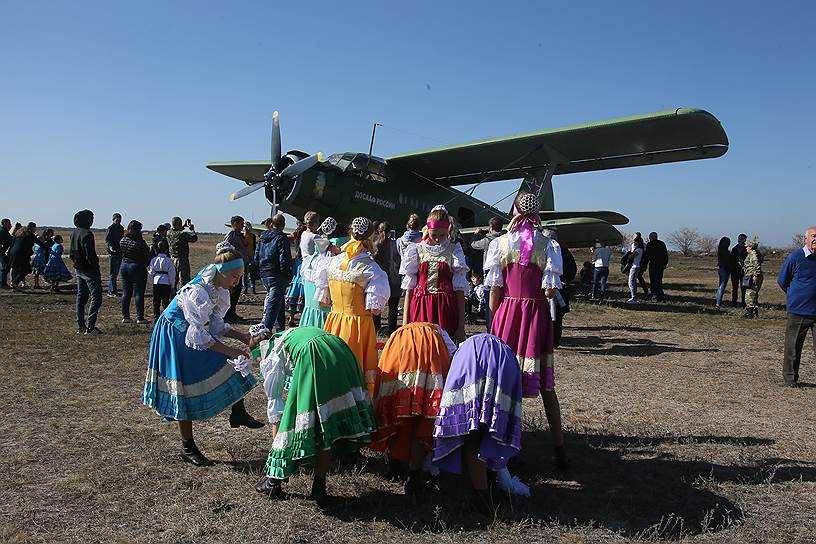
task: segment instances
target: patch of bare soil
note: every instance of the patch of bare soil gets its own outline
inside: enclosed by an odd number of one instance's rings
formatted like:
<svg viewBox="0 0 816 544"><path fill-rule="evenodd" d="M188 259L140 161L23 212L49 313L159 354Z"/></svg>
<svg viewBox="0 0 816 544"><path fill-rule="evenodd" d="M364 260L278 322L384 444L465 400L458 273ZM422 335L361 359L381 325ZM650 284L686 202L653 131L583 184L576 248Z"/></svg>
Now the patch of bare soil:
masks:
<svg viewBox="0 0 816 544"><path fill-rule="evenodd" d="M218 464L201 470L178 460L178 433L140 403L151 327L122 324L117 301L105 297L99 325L107 334L93 339L75 334L73 294L0 292L0 337L5 347L0 369L0 474L0 541L5 542L408 542L515 542L519 541L608 542L681 539L696 542L811 542L816 531L816 446L813 410L816 388L782 389L781 364L784 329L784 299L773 279L781 261L768 259L759 320L741 320L738 307L718 311L713 304L717 278L714 260L674 258L666 274L668 302L627 307L624 276L614 273L610 301L598 305L577 301L567 316L563 345L556 353L556 376L572 468L558 472L551 460L551 443L540 400L525 399L523 450L518 475L532 487L532 498L505 500L497 518L489 519L469 511L462 479L441 475L437 490L416 506L405 499L400 485L386 481L382 461L370 451L338 465L328 484L336 503L324 512L306 499L312 477L304 472L287 485L294 498L277 503L254 492L270 443L269 431L230 430L225 414L194 426L198 444ZM260 318L263 294L245 296L239 311L251 324ZM802 363L803 380L816 383L816 366L808 343ZM261 418L266 401L259 387L246 398L249 411ZM216 237L195 244L194 265L203 265Z"/></svg>

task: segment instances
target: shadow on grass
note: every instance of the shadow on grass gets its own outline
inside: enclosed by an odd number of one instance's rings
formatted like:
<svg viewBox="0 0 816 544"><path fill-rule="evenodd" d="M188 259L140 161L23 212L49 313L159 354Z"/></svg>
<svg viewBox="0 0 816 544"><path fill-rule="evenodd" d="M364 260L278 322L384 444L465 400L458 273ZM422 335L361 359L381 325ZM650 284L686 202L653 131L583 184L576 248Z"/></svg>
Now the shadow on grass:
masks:
<svg viewBox="0 0 816 544"><path fill-rule="evenodd" d="M703 352L719 352L717 348L686 348L673 343L663 343L643 338L629 338L623 337L615 338L596 336L585 336L581 337L565 337L561 339L560 347L579 353L597 355L608 355L638 357L651 357L670 352L696 353Z"/></svg>
<svg viewBox="0 0 816 544"><path fill-rule="evenodd" d="M676 458L665 452L665 445L719 444L737 447L773 445L773 440L751 437L691 436L669 437L637 437L606 435L567 435L567 447L573 463L568 471L558 472L543 452L550 452L551 445L547 431L524 432L519 477L531 486L532 498L508 497L502 493L498 518L505 522L600 526L628 537L658 539L673 539L726 529L744 517L741 507L717 492L721 484L764 485L777 482L816 481L816 464L776 458L764 459L755 466L733 466ZM365 490L358 496L339 501L324 513L347 522L384 521L400 529L416 533L481 530L495 520L471 510L467 481L455 475L443 473L435 481L436 488L414 502L399 491L390 492L381 488Z"/></svg>
<svg viewBox="0 0 816 544"><path fill-rule="evenodd" d="M563 330L588 331L612 331L635 332L670 332L672 329L637 327L639 326L615 325L587 326L571 326L565 325Z"/></svg>

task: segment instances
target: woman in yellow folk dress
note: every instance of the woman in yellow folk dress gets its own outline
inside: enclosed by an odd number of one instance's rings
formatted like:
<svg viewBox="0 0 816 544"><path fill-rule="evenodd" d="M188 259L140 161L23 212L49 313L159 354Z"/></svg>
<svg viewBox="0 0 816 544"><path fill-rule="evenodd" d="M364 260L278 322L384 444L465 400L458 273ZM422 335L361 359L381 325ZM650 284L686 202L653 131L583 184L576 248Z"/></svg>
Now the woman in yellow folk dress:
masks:
<svg viewBox="0 0 816 544"><path fill-rule="evenodd" d="M343 251L330 259L325 267L317 272L314 279L316 288L314 299L324 305L331 305L331 311L326 320L324 330L340 337L348 344L361 367L369 393L372 394L377 371L377 360L376 333L372 317L379 314L390 296L390 287L386 273L374 262L371 251L372 245L369 239L374 230L372 222L363 216L353 219L350 230L351 240L343 247Z"/></svg>

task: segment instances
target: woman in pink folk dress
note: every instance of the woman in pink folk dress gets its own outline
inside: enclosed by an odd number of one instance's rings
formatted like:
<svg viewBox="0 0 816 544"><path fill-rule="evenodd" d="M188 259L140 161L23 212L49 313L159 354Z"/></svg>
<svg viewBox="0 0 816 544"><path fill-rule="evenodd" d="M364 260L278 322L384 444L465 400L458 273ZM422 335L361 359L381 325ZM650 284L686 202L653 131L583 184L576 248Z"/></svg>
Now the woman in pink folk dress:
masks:
<svg viewBox="0 0 816 544"><path fill-rule="evenodd" d="M468 269L461 244L453 242L455 230L448 213L443 206L437 206L429 213L421 242L408 245L403 253L400 271L400 275L404 275L402 287L406 292L404 309L403 324L415 322L430 322L438 325L448 333L457 343L465 340L464 321L465 291L468 285L467 278Z"/></svg>
<svg viewBox="0 0 816 544"><path fill-rule="evenodd" d="M538 215L539 201L535 194L520 191L514 203L515 216L508 227L508 232L490 243L485 258L485 284L491 288L490 305L492 315L491 332L507 343L516 354L522 371L523 397L536 397L541 394L554 445L557 465L563 468L567 466L559 402L555 390L553 347L553 327L549 301L561 287L562 259L558 243L546 237L535 228L540 223Z"/></svg>

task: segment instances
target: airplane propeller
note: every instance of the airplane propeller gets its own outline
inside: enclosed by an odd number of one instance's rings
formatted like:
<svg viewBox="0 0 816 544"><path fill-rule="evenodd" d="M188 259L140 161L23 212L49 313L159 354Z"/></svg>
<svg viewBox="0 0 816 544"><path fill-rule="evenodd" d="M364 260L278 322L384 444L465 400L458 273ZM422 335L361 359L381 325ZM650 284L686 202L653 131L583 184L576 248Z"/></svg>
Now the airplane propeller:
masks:
<svg viewBox="0 0 816 544"><path fill-rule="evenodd" d="M253 183L230 195L230 200L236 200L252 193L262 188L267 188L266 196L273 208L273 214L277 213L278 191L286 186L296 178L314 165L323 160L323 156L321 152L293 162L292 153L282 158L279 113L274 111L272 121L271 154L270 168L264 175L264 180Z"/></svg>

